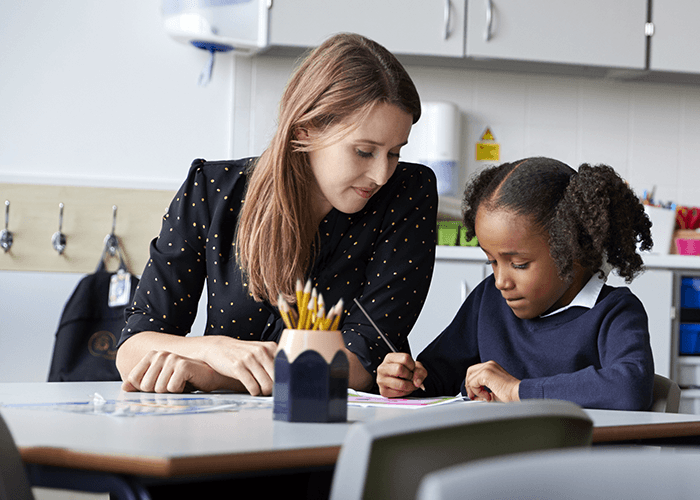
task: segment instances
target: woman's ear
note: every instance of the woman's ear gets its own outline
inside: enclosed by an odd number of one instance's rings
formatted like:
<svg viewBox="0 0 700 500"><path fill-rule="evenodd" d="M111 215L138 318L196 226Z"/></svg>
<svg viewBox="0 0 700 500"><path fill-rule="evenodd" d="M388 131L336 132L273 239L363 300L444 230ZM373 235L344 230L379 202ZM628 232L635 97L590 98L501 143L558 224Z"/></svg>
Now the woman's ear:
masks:
<svg viewBox="0 0 700 500"><path fill-rule="evenodd" d="M296 140L301 140L299 141L308 140L310 137L309 132L307 128L301 127L296 127L294 131L294 135Z"/></svg>

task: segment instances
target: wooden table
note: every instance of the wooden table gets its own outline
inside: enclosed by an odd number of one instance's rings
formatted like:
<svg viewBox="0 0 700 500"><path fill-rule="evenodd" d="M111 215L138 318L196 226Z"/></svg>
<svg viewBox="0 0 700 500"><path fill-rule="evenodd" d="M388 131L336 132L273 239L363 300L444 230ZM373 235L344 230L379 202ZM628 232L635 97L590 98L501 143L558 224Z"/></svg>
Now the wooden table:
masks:
<svg viewBox="0 0 700 500"><path fill-rule="evenodd" d="M0 383L0 411L14 437L24 461L31 467L35 466L126 475L139 478L164 479L244 474L255 471L306 470L318 467L333 467L346 434L352 422L390 418L410 412L430 412L431 408L419 409L348 407L348 422L319 424L282 422L273 419L271 407L230 412L195 413L182 415L118 416L76 413L48 408L29 408L12 405L49 404L92 401L97 393L106 400L131 399L143 400L145 407L155 400L172 405L192 395L161 395L121 392L119 382L82 382L78 383ZM594 422L593 442L597 444L668 438L696 438L700 436L700 415L693 415L597 410L585 410ZM218 396L244 401L255 399L249 396L227 394Z"/></svg>

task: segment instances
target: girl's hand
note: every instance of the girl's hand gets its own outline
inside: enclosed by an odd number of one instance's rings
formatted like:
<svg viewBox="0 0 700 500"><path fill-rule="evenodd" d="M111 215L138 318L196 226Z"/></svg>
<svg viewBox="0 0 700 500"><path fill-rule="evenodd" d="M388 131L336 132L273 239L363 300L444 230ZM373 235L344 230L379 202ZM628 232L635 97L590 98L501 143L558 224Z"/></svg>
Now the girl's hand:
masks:
<svg viewBox="0 0 700 500"><path fill-rule="evenodd" d="M164 351L151 351L134 367L122 384L122 390L130 392L137 391L163 393L180 393L193 388L205 391L216 390L221 384L222 376L214 371L210 366L201 361Z"/></svg>
<svg viewBox="0 0 700 500"><path fill-rule="evenodd" d="M377 383L380 390L380 394L384 397L402 397L410 394L422 386L423 382L427 376L427 371L420 362L414 361L408 353L389 353L377 370Z"/></svg>
<svg viewBox="0 0 700 500"><path fill-rule="evenodd" d="M468 368L465 380L465 384L469 398L475 400L508 402L519 401L519 387L520 381L508 373L497 363L493 361L487 361L487 362L474 365Z"/></svg>

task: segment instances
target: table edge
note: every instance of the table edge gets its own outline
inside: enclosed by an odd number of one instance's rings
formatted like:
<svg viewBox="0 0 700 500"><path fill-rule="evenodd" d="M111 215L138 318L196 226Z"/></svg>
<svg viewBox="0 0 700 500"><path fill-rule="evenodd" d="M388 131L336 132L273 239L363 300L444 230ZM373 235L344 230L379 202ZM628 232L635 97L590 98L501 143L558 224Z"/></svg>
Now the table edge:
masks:
<svg viewBox="0 0 700 500"><path fill-rule="evenodd" d="M691 422L678 422L664 423L603 426L593 427L592 443L600 443L648 439L700 436L700 422L695 421Z"/></svg>
<svg viewBox="0 0 700 500"><path fill-rule="evenodd" d="M165 458L80 452L60 448L44 447L19 447L20 455L26 464L51 466L113 473L166 478L190 475L206 475L240 473L268 470L278 470L292 468L302 468L335 465L340 451L340 445L326 447L268 451Z"/></svg>

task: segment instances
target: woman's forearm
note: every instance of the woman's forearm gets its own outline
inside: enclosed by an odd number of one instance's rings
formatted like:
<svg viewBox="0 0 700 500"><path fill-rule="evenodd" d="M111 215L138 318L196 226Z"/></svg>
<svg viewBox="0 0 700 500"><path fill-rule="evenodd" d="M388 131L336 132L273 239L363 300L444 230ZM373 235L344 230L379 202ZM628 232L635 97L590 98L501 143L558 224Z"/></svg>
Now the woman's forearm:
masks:
<svg viewBox="0 0 700 500"><path fill-rule="evenodd" d="M225 356L226 348L220 343L227 340L235 343L235 340L217 336L186 337L150 331L144 331L133 336L122 344L117 353L116 364L121 376L125 380L137 364L148 354L152 351L165 351L205 362L218 372L224 372L220 366L221 362L214 360L217 352L219 356ZM374 380L371 374L367 371L354 353L346 349L345 350L349 363L349 387L358 390L367 390L372 387ZM241 341L247 344L252 341ZM228 372L226 375L231 376Z"/></svg>

